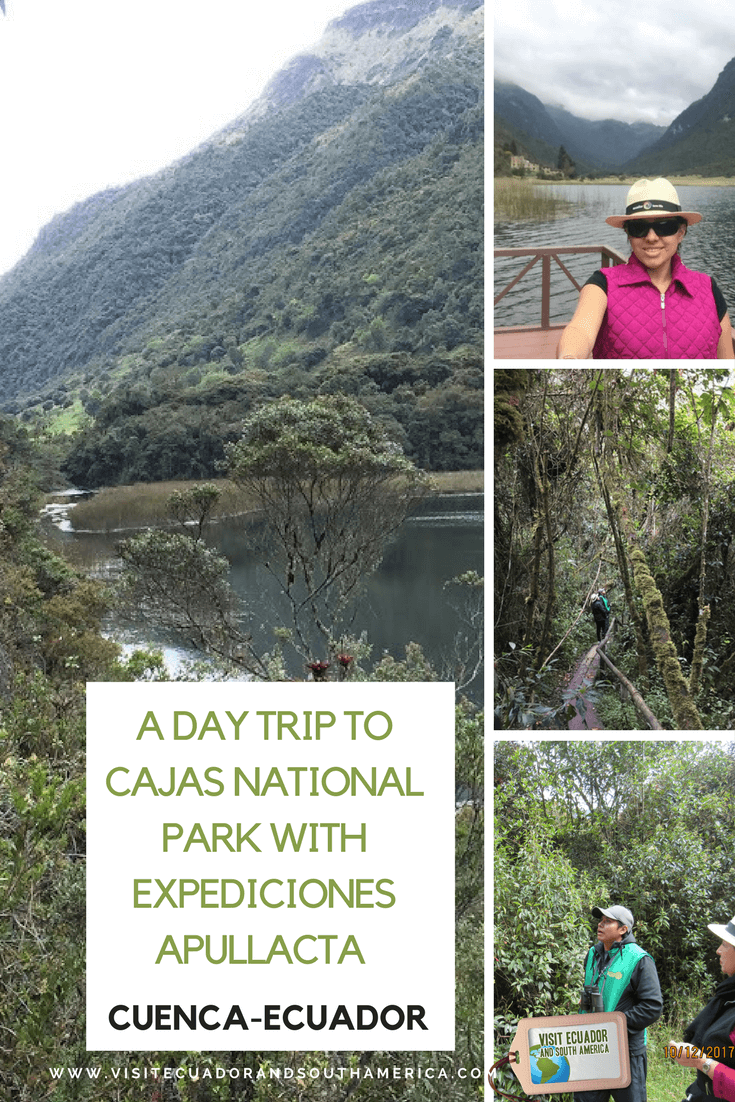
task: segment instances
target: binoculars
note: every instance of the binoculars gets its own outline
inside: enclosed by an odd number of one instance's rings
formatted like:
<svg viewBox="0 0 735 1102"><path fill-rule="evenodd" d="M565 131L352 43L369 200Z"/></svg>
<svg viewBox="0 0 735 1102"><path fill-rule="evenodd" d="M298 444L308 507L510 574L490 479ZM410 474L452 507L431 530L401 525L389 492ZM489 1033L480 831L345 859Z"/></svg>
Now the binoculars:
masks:
<svg viewBox="0 0 735 1102"><path fill-rule="evenodd" d="M603 997L596 983L591 985L584 985L582 989L580 1004L580 1012L597 1012L604 1012Z"/></svg>

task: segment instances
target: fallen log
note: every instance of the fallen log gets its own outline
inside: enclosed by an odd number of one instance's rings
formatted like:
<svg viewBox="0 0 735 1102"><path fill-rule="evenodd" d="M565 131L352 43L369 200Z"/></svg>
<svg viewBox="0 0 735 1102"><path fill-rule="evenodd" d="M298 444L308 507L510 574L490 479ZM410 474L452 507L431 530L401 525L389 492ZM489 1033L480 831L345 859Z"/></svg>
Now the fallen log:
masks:
<svg viewBox="0 0 735 1102"><path fill-rule="evenodd" d="M604 652L603 647L607 641L608 635L598 646L597 649L600 657L618 678L624 686L630 695L633 702L648 724L649 729L658 730L664 729L659 723L657 719L651 710L646 704L641 695L631 682L617 669Z"/></svg>

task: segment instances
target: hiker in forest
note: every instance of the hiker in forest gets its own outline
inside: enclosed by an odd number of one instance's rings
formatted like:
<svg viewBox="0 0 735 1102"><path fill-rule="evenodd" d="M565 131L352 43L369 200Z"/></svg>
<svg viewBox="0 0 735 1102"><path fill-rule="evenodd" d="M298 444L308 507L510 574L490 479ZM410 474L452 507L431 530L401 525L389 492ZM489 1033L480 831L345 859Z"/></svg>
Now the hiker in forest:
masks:
<svg viewBox="0 0 735 1102"><path fill-rule="evenodd" d="M610 611L611 611L605 588L601 587L598 593L592 593L590 600L590 606L597 629L597 640L600 641L605 637L609 629Z"/></svg>
<svg viewBox="0 0 735 1102"><path fill-rule="evenodd" d="M701 213L683 211L675 188L666 178L655 180L639 179L629 190L624 214L606 217L607 224L625 230L631 253L627 263L595 271L582 288L575 313L563 332L557 349L557 358L634 359L734 359L731 325L724 296L712 277L684 266L678 251L690 225L702 221Z"/></svg>
<svg viewBox="0 0 735 1102"><path fill-rule="evenodd" d="M706 1096L735 1102L735 916L726 925L710 924L706 927L722 941L716 951L724 978L716 988L713 998L685 1030L683 1042L670 1041L669 1054L679 1065L696 1069L697 1079L687 1088L686 1099L693 1102ZM694 1057L691 1051L696 1048L702 1055Z"/></svg>
<svg viewBox="0 0 735 1102"><path fill-rule="evenodd" d="M638 945L631 931L634 923L633 915L626 907L616 905L608 908L594 907L591 914L597 921L597 944L590 948L585 961L584 985L580 1013L590 1012L596 1009L621 1012L626 1016L630 1061L631 1081L628 1087L613 1090L601 1089L574 1093L576 1102L607 1102L610 1093L616 1102L645 1102L647 1065L646 1042L646 1028L659 1019L663 1008L663 1000L655 963L650 955Z"/></svg>

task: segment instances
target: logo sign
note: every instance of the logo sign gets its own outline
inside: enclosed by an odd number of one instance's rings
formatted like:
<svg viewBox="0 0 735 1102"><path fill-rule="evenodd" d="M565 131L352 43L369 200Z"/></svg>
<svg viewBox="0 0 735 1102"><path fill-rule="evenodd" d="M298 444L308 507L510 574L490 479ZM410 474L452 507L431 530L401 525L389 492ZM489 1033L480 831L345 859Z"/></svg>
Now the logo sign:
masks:
<svg viewBox="0 0 735 1102"><path fill-rule="evenodd" d="M454 1049L454 689L450 683L171 683L89 684L88 689L88 873L87 1044L91 1050L389 1050L412 1051Z"/></svg>
<svg viewBox="0 0 735 1102"><path fill-rule="evenodd" d="M601 1089L612 1090L627 1087L631 1080L625 1015L620 1012L606 1012L526 1019L520 1022L511 1046L512 1059L510 1066L526 1093L530 1095Z"/></svg>

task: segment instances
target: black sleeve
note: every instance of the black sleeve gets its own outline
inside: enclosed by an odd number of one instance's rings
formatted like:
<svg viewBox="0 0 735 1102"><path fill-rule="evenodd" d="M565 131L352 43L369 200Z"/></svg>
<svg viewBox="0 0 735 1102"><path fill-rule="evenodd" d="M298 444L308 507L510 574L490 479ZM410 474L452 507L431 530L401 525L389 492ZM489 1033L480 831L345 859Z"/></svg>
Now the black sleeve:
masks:
<svg viewBox="0 0 735 1102"><path fill-rule="evenodd" d="M725 299L713 277L711 280L713 294L717 310L719 320L721 321L727 311L727 307Z"/></svg>
<svg viewBox="0 0 735 1102"><path fill-rule="evenodd" d="M593 273L593 275L586 281L585 286L591 284L600 287L607 296L608 289L606 276L602 270L598 270Z"/></svg>
<svg viewBox="0 0 735 1102"><path fill-rule="evenodd" d="M651 1025L661 1017L663 1006L663 1000L655 963L650 956L644 956L636 965L632 974L630 984L635 994L635 1000L633 1005L624 1011L629 1031L639 1031Z"/></svg>

